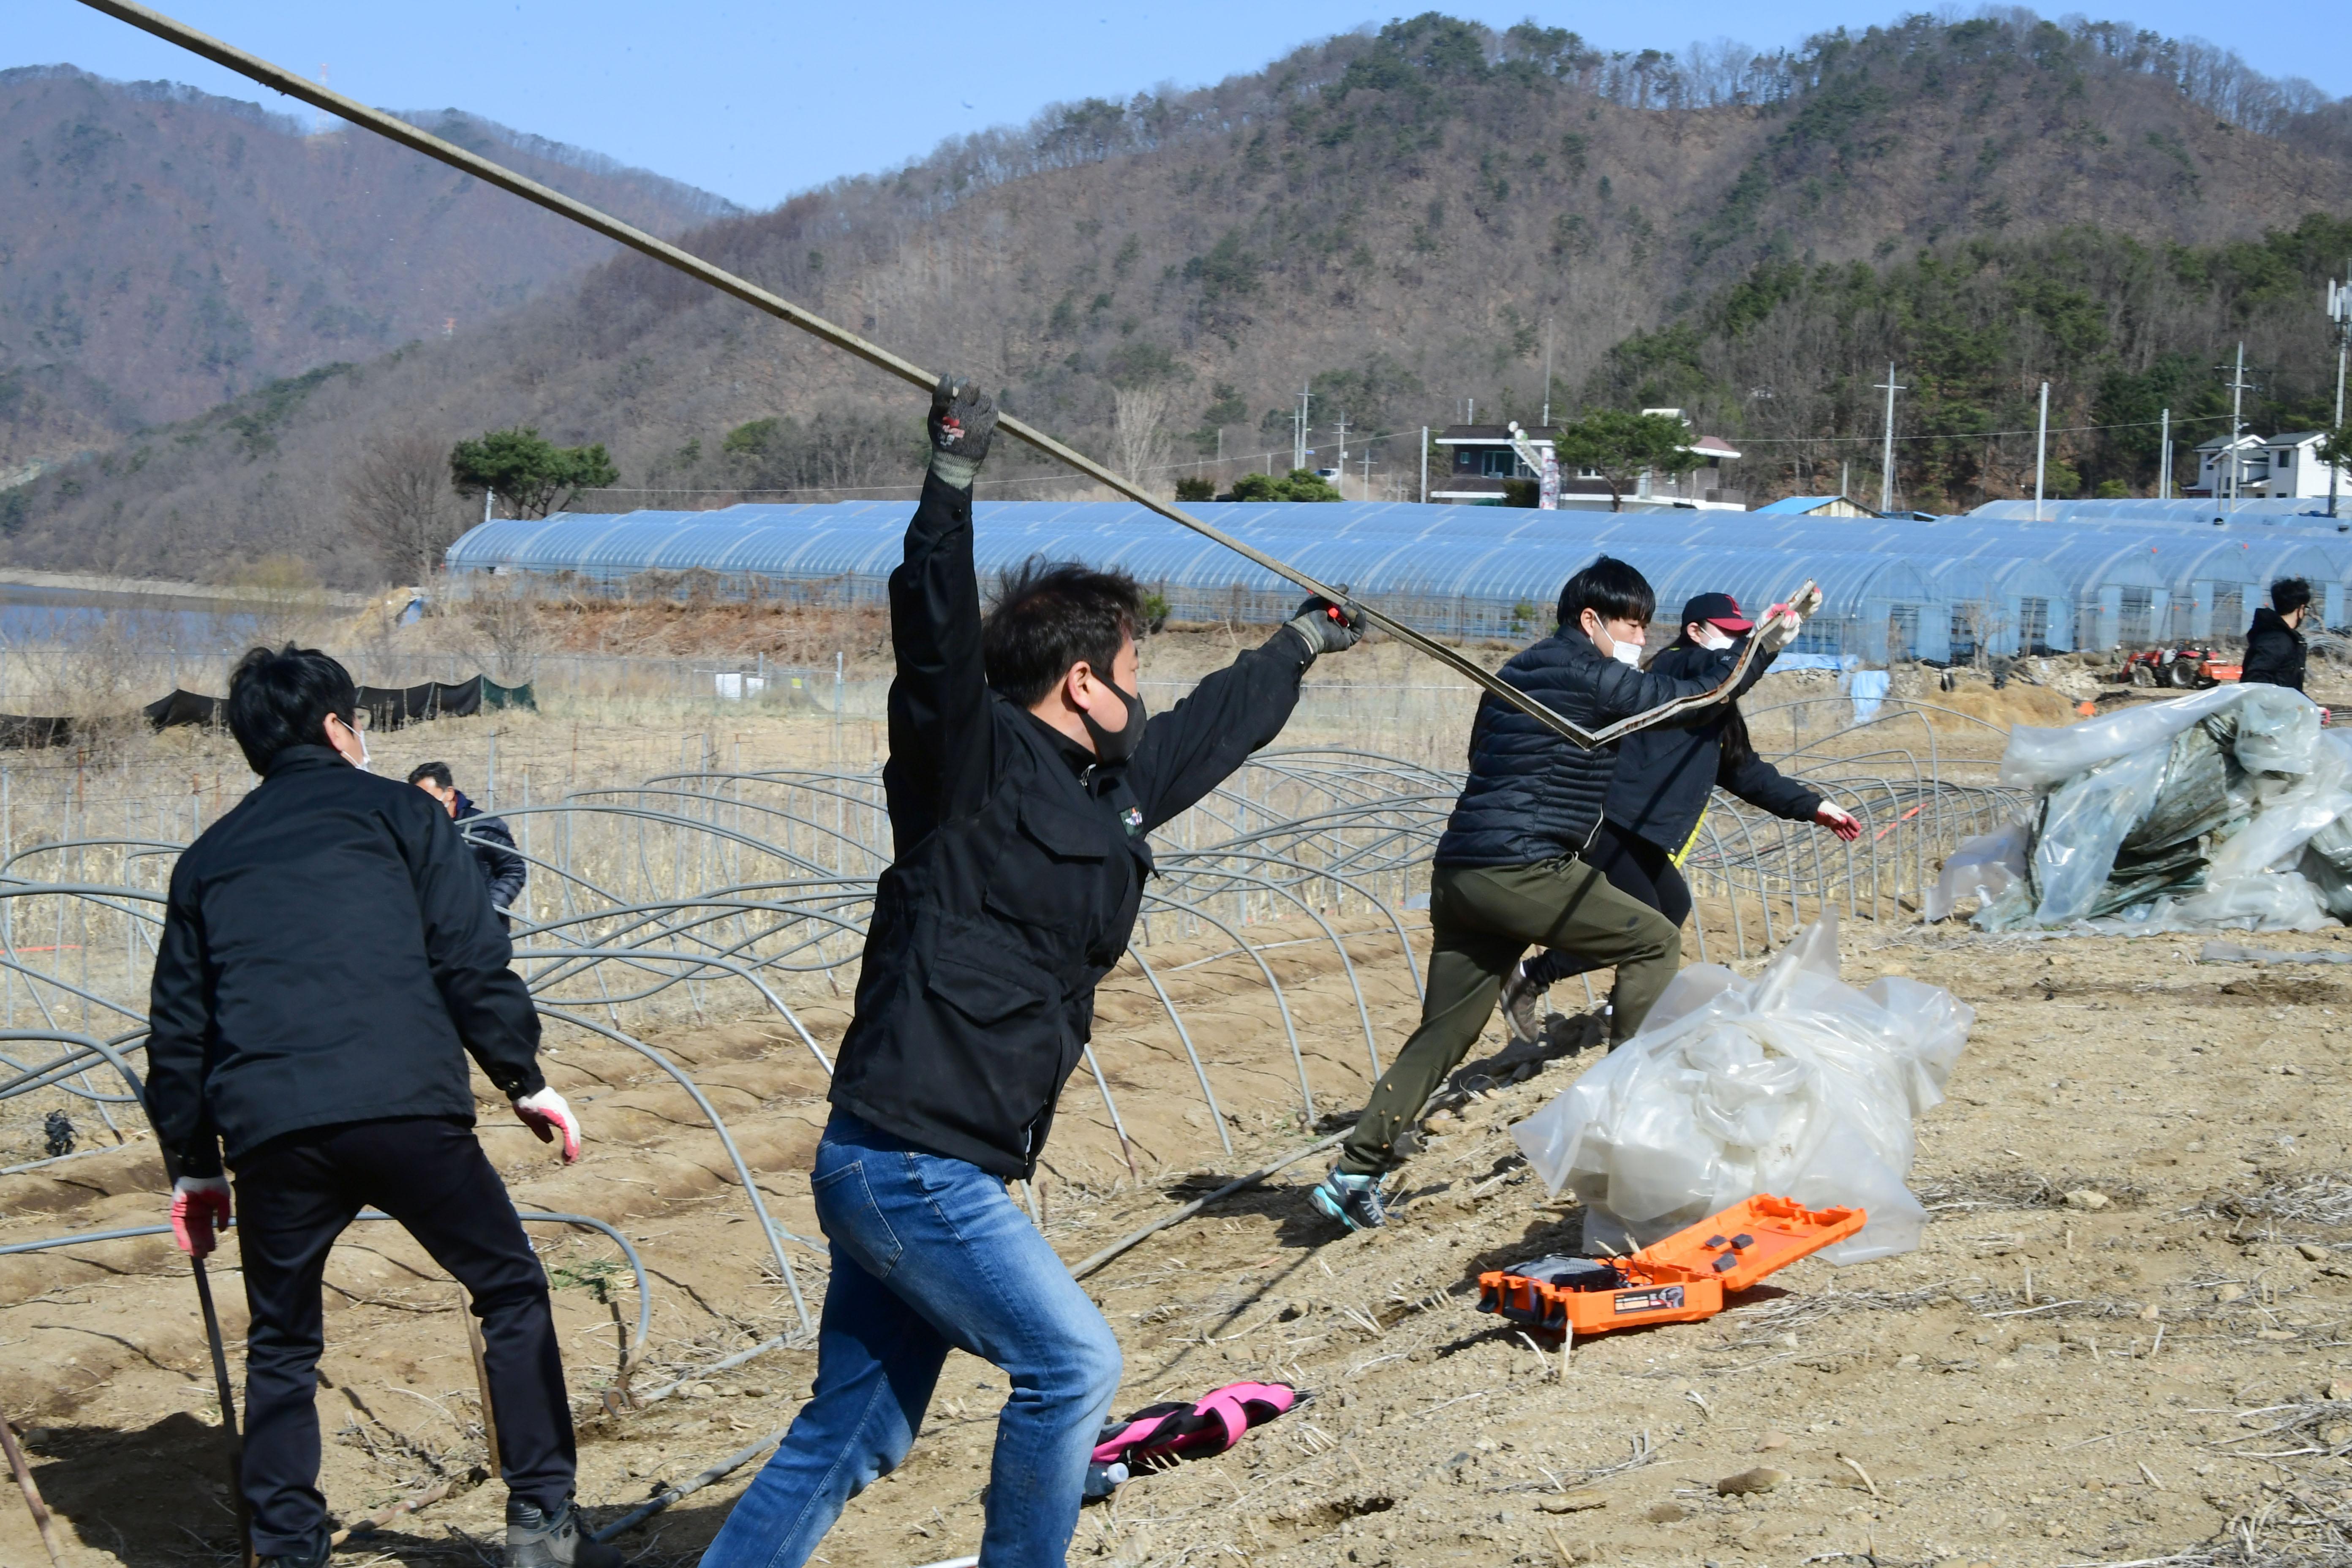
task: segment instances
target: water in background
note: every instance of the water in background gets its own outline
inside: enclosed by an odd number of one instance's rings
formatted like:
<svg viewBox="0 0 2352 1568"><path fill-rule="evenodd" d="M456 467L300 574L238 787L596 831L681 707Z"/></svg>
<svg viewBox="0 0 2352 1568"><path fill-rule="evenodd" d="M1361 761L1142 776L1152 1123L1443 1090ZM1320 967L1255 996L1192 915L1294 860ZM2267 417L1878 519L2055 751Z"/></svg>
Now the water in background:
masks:
<svg viewBox="0 0 2352 1568"><path fill-rule="evenodd" d="M239 648L252 641L260 622L255 606L231 602L54 588L0 583L0 637L10 648L77 643L105 628L142 647L194 655Z"/></svg>

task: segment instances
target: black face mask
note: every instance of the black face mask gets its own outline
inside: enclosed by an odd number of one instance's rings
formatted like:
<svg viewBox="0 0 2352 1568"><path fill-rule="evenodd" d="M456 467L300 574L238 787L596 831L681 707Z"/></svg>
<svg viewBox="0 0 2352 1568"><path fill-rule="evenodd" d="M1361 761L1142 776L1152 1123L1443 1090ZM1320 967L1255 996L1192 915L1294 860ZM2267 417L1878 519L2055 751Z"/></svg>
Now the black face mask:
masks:
<svg viewBox="0 0 2352 1568"><path fill-rule="evenodd" d="M1090 711L1080 710L1081 721L1093 742L1098 761L1104 763L1122 763L1133 755L1142 739L1148 716L1140 695L1130 696L1111 683L1105 682L1105 688L1118 697L1126 710L1126 721L1119 730L1108 730L1097 723Z"/></svg>

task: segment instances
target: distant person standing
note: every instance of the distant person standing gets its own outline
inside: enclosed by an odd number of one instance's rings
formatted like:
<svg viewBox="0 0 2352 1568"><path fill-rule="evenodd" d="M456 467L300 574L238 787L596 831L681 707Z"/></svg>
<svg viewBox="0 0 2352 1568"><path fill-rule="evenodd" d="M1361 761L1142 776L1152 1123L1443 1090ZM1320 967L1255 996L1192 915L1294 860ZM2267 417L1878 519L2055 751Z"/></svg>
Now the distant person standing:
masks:
<svg viewBox="0 0 2352 1568"><path fill-rule="evenodd" d="M527 863L517 849L511 831L501 818L483 815L471 800L454 785L452 771L446 762L429 762L412 769L407 780L438 801L457 823L482 871L493 906L503 921L523 891L527 879Z"/></svg>
<svg viewBox="0 0 2352 1568"><path fill-rule="evenodd" d="M2241 679L2246 684L2269 684L2303 691L2305 679L2306 643L2300 629L2307 616L2313 595L2307 579L2288 577L2270 584L2271 606L2257 608L2246 635L2246 649Z"/></svg>

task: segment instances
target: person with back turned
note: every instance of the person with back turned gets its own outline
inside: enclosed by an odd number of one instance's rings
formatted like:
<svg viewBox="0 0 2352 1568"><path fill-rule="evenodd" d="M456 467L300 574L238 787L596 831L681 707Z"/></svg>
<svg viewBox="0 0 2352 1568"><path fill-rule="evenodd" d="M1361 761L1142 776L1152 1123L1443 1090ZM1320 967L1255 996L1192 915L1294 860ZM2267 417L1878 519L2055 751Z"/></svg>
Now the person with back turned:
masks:
<svg viewBox="0 0 2352 1568"><path fill-rule="evenodd" d="M2306 644L2300 629L2307 617L2313 592L2305 578L2285 578L2270 585L2271 605L2256 608L2245 637L2246 648L2240 677L2243 683L2276 685L2302 691L2305 681Z"/></svg>
<svg viewBox="0 0 2352 1568"><path fill-rule="evenodd" d="M1287 721L1307 666L1359 637L1348 616L1320 599L1162 715L1148 718L1138 692L1136 630L1144 624L1139 587L1125 574L1034 563L1010 577L983 617L974 567L971 487L998 417L985 395L943 378L929 409L930 466L888 593L896 662L884 782L896 858L879 879L850 1025L841 1045L811 1185L832 1255L813 1394L701 1559L702 1568L796 1568L810 1558L848 1500L898 1466L913 1446L948 1351L958 1347L1004 1370L1012 1391L999 1419L979 1556L994 1568L1061 1564L1076 1524L1091 1450L1119 1382L1119 1347L1102 1316L1005 1188L1036 1170L1061 1090L1090 1035L1096 985L1123 957L1154 862L1146 835L1208 794Z"/></svg>
<svg viewBox="0 0 2352 1568"><path fill-rule="evenodd" d="M508 1487L504 1561L509 1568L618 1568L619 1552L588 1540L572 1500L576 1447L545 1272L476 1136L467 1055L542 1142L561 1135L565 1163L579 1159L579 1123L537 1068L538 1018L475 864L446 809L415 787L369 774L364 715L347 671L324 653L290 647L249 652L230 679L227 723L261 783L182 854L173 872L152 984L148 1105L174 1180L171 1224L181 1248L202 1258L230 1217L230 1168L249 1320L243 1481L256 1554L268 1563L319 1568L329 1553L315 1388L322 1339L321 1279L331 1246L364 1206L387 1213L466 1289L481 1326L499 1471Z"/></svg>
<svg viewBox="0 0 2352 1568"><path fill-rule="evenodd" d="M1351 1230L1378 1227L1387 1218L1381 1183L1397 1160L1395 1142L1477 1038L1507 980L1529 945L1568 952L1578 965L1616 969L1609 1040L1612 1048L1637 1030L1679 967L1679 930L1645 901L1617 888L1589 859L1620 752L1613 742L1586 749L1489 694L1474 719L1468 779L1435 849L1429 900L1433 942L1421 1022L1374 1087L1332 1170L1308 1194L1314 1207ZM1737 649L1706 650L1672 674L1638 668L1656 596L1648 581L1630 563L1603 555L1568 580L1559 594L1558 630L1504 664L1501 679L1586 731L1721 687L1738 665ZM1776 606L1757 636L1761 646L1747 679L1759 679L1819 599L1809 585L1794 606Z"/></svg>

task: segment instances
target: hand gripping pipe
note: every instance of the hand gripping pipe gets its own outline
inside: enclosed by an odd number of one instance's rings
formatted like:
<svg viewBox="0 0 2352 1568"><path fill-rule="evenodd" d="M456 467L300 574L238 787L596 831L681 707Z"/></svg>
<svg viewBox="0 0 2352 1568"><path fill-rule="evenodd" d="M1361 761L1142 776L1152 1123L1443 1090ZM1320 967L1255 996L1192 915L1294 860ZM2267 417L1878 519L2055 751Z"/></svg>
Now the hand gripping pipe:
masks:
<svg viewBox="0 0 2352 1568"><path fill-rule="evenodd" d="M84 4L264 85L475 176L728 294L928 393L941 377L730 272L594 208L370 106L359 103L132 0L81 0ZM1708 705L1742 680L1759 648L1751 637L1725 682L1706 693L1677 700L1591 731L1574 723L1460 654L1368 605L1350 600L1344 587L1328 585L1185 512L1024 421L1005 414L998 428L1124 497L1207 538L1309 593L1348 606L1350 613L1456 673L1581 747L1591 749Z"/></svg>

